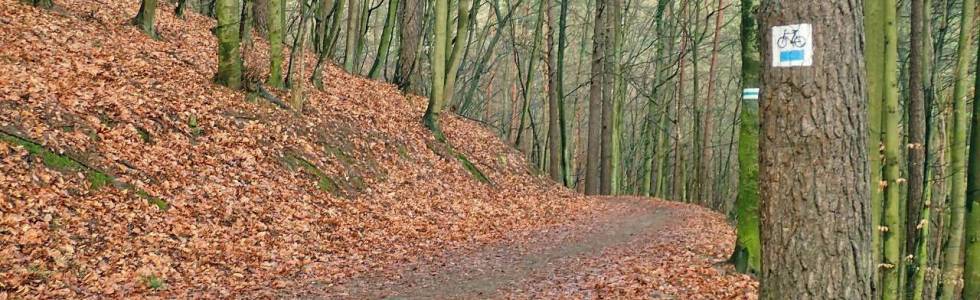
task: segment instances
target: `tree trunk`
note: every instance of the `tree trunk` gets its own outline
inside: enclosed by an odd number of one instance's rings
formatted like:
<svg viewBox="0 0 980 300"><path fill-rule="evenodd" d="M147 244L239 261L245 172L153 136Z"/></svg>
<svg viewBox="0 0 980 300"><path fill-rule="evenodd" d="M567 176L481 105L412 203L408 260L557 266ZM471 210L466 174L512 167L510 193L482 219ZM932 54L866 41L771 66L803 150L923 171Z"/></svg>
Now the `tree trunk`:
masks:
<svg viewBox="0 0 980 300"><path fill-rule="evenodd" d="M448 0L434 0L433 13L434 13L433 44L433 48L431 57L432 75L432 87L427 109L423 118L423 122L426 127L432 131L437 140L442 141L446 141L438 121L441 110L445 94L446 64L447 59L446 55L448 26Z"/></svg>
<svg viewBox="0 0 980 300"><path fill-rule="evenodd" d="M713 163L713 149L712 145L713 141L712 135L714 129L713 118L715 91L717 76L716 72L717 68L717 58L719 50L719 45L724 8L722 0L717 0L717 6L715 14L715 25L709 69L709 75L707 91L705 95L703 122L701 141L701 155L698 174L698 178L701 183L699 191L699 199L702 203L709 204L712 209L719 212L726 212L729 210L724 205L727 201L714 202L718 199L724 198L714 196L713 182L714 183L712 171Z"/></svg>
<svg viewBox="0 0 980 300"><path fill-rule="evenodd" d="M758 179L759 175L758 154L758 141L759 127L758 114L759 106L758 100L743 99L741 105L738 144L739 182L735 211L737 224L737 237L732 259L737 271L752 274L759 274L760 268L759 209L759 194ZM760 60L758 31L755 16L759 5L757 0L741 0L741 67L743 88L758 88L761 64Z"/></svg>
<svg viewBox="0 0 980 300"><path fill-rule="evenodd" d="M765 0L760 10L762 56L766 64L762 70L760 162L762 262L760 299L872 299L871 227L867 159L865 72L861 51L863 38L861 5L850 0L788 1ZM815 22L813 43L813 66L784 68L772 67L772 26Z"/></svg>
<svg viewBox="0 0 980 300"><path fill-rule="evenodd" d="M240 13L238 0L217 0L216 8L217 26L216 32L218 39L218 59L219 57L218 70L214 80L218 83L233 89L239 89L242 85L242 63L240 50L239 29L239 21Z"/></svg>
<svg viewBox="0 0 980 300"><path fill-rule="evenodd" d="M443 109L454 100L455 89L455 85L459 68L463 59L463 50L468 43L469 36L468 32L470 17L470 9L473 8L473 0L459 0L458 4L456 36L452 40L451 48L446 49L451 54L447 61L448 65L446 66L447 70L444 89L444 98L441 104ZM447 48L451 46L447 42Z"/></svg>
<svg viewBox="0 0 980 300"><path fill-rule="evenodd" d="M252 33L253 15L253 11L254 0L243 0L243 7L241 13L241 20L239 29L240 39L243 47L247 49L253 45Z"/></svg>
<svg viewBox="0 0 980 300"><path fill-rule="evenodd" d="M560 0L559 31L557 54L555 81L555 93L557 98L559 135L560 140L559 151L560 149L561 181L567 187L573 187L573 182L571 175L571 162L570 153L568 145L568 139L564 88L565 52L567 45L567 19L569 8L569 0Z"/></svg>
<svg viewBox="0 0 980 300"><path fill-rule="evenodd" d="M142 32L155 39L160 39L154 27L155 12L157 7L157 0L142 0L139 11L135 18L131 21L133 25L138 26Z"/></svg>
<svg viewBox="0 0 980 300"><path fill-rule="evenodd" d="M944 249L945 254L942 268L941 299L958 299L960 288L962 288L963 262L963 243L964 235L966 196L966 149L968 124L967 90L971 53L973 20L976 5L974 0L963 0L960 26L960 32L955 69L955 79L953 97L953 132L952 139L950 169L952 182L951 186L949 238Z"/></svg>
<svg viewBox="0 0 980 300"><path fill-rule="evenodd" d="M615 191L612 177L619 175L614 163L620 157L615 153L620 149L614 144L615 137L618 133L615 117L617 108L615 91L616 83L616 72L618 61L617 57L619 24L621 16L622 0L607 0L607 16L602 23L596 22L597 26L601 25L605 27L605 54L602 78L602 135L601 142L602 152L600 164L600 193L604 195L612 195Z"/></svg>
<svg viewBox="0 0 980 300"><path fill-rule="evenodd" d="M604 74L606 42L607 37L606 25L607 21L606 0L596 0L593 42L589 98L587 153L585 187L585 193L589 195L601 194L601 161L603 157L602 151L603 125L603 104Z"/></svg>
<svg viewBox="0 0 980 300"><path fill-rule="evenodd" d="M865 0L863 8L865 12L865 46L863 54L866 62L867 78L869 137L869 159L870 175L869 186L871 203L872 233L872 259L875 265L874 274L875 296L880 295L880 289L877 285L880 280L880 270L877 266L881 261L882 250L881 245L881 217L883 190L881 183L882 175L881 171L882 153L881 127L884 79L884 0Z"/></svg>
<svg viewBox="0 0 980 300"><path fill-rule="evenodd" d="M517 129L517 137L515 143L515 148L520 148L526 123L528 122L530 111L531 93L530 93L535 73L534 69L538 56L538 48L542 40L542 29L545 17L544 11L548 1L540 1L538 5L538 17L535 26L532 44L529 53L526 76L523 84L522 97L523 104L521 109L519 125Z"/></svg>
<svg viewBox="0 0 980 300"><path fill-rule="evenodd" d="M300 0L300 22L298 32L298 38L299 40L296 47L293 51L296 52L298 48L298 53L295 57L298 70L297 70L299 78L303 78L305 67L305 58L308 21L310 15L308 11L310 6L314 3L307 5L305 0ZM304 80L298 80L291 84L292 90L291 97L292 97L290 105L294 111L294 113L298 115L302 113L304 102Z"/></svg>
<svg viewBox="0 0 980 300"><path fill-rule="evenodd" d="M922 297L925 274L928 262L927 241L929 229L929 210L931 205L925 199L929 197L925 188L928 183L926 175L928 169L926 156L927 152L926 117L927 104L925 100L929 58L925 55L930 42L926 33L929 29L928 23L931 18L927 15L926 0L911 0L911 16L909 84L909 95L907 107L909 112L908 127L909 148L908 177L908 192L906 226L906 252L912 255L915 263L908 263L907 272L910 279L906 287L913 298Z"/></svg>
<svg viewBox="0 0 980 300"><path fill-rule="evenodd" d="M283 58L283 34L284 26L283 22L285 13L282 6L282 0L265 0L268 5L267 9L268 15L267 21L268 25L269 58L270 62L268 84L273 87L280 88L284 87L282 72Z"/></svg>
<svg viewBox="0 0 980 300"><path fill-rule="evenodd" d="M885 0L884 11L885 22L884 89L883 93L884 97L882 120L882 126L884 145L884 165L882 182L884 186L882 240L884 251L882 266L880 271L882 278L882 299L898 299L902 294L901 280L904 260L902 255L905 245L903 238L905 230L902 220L902 211L900 161L900 138L899 125L901 116L899 111L898 62L898 47L897 0Z"/></svg>
<svg viewBox="0 0 980 300"><path fill-rule="evenodd" d="M967 187L966 219L965 223L966 229L965 239L966 243L965 250L965 268L963 278L965 284L963 292L963 299L980 299L980 105L977 104L980 100L980 86L980 75L976 75L975 86L973 114L971 127L973 132L970 142L969 168L968 172ZM980 47L977 51L977 65L980 65Z"/></svg>
<svg viewBox="0 0 980 300"><path fill-rule="evenodd" d="M397 11L399 0L389 0L389 4L381 37L378 48L378 54L372 66L368 76L373 79L376 79L380 77L387 63L390 47L392 40L394 25L396 23Z"/></svg>
<svg viewBox="0 0 980 300"><path fill-rule="evenodd" d="M421 92L418 80L420 73L417 59L422 28L424 2L417 0L400 0L399 18L400 24L399 29L399 55L396 67L393 81L403 91L417 94Z"/></svg>
<svg viewBox="0 0 980 300"><path fill-rule="evenodd" d="M361 34L360 23L359 19L360 13L359 1L368 1L366 0L350 0L348 7L348 14L346 33L344 63L344 69L350 73L355 73L356 52Z"/></svg>
<svg viewBox="0 0 980 300"><path fill-rule="evenodd" d="M188 0L178 0L174 12L175 16L182 19L184 18L187 1Z"/></svg>

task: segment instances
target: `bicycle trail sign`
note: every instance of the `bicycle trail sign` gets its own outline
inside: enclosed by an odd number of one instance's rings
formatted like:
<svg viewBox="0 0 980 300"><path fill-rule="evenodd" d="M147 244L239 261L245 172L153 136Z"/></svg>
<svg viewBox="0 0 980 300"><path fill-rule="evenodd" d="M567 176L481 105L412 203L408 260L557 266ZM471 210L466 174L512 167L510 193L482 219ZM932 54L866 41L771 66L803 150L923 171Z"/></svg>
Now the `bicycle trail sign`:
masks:
<svg viewBox="0 0 980 300"><path fill-rule="evenodd" d="M772 63L773 67L800 67L811 66L813 62L813 47L812 28L810 24L793 24L795 25L776 26L772 27Z"/></svg>

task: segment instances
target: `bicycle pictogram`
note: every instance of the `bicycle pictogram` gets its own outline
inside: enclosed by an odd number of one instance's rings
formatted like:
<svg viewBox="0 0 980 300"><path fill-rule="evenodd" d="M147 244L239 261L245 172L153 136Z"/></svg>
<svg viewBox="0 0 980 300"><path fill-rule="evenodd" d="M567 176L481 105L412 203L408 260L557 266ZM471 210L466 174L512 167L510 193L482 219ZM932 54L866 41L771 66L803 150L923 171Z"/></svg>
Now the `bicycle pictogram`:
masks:
<svg viewBox="0 0 980 300"><path fill-rule="evenodd" d="M782 49L790 45L797 48L802 48L806 46L807 42L806 38L800 34L799 29L788 29L783 31L781 36L777 39L777 46Z"/></svg>

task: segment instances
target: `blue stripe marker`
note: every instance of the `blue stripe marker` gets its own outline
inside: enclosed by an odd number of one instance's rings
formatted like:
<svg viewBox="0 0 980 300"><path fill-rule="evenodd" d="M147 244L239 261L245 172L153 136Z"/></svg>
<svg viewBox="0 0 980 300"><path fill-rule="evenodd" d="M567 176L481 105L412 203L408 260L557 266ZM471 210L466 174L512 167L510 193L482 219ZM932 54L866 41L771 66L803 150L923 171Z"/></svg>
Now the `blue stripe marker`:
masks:
<svg viewBox="0 0 980 300"><path fill-rule="evenodd" d="M788 51L781 51L779 56L780 60L781 61L785 62L792 61L803 61L804 59L804 54L805 54L804 50L792 50Z"/></svg>

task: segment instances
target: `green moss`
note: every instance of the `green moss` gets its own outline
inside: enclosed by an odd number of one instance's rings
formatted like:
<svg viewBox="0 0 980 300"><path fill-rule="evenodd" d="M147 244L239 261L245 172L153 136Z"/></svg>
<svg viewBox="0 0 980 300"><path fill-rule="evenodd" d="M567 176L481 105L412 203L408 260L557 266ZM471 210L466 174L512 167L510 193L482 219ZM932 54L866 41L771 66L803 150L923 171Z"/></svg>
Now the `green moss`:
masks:
<svg viewBox="0 0 980 300"><path fill-rule="evenodd" d="M142 280L146 287L152 290L161 290L166 288L165 280L155 275L150 275L148 276L143 276Z"/></svg>
<svg viewBox="0 0 980 300"><path fill-rule="evenodd" d="M404 159L411 159L411 157L406 146L402 144L399 144L397 148L398 153L401 158Z"/></svg>
<svg viewBox="0 0 980 300"><path fill-rule="evenodd" d="M193 137L198 137L202 135L202 130L199 126L198 121L196 115L190 115L187 122L188 126L189 127L191 132L190 132Z"/></svg>
<svg viewBox="0 0 980 300"><path fill-rule="evenodd" d="M294 170L298 169L311 176L315 177L317 181L318 187L320 190L338 196L340 191L339 187L335 181L309 161L294 153L288 153L284 155L283 160L290 169Z"/></svg>
<svg viewBox="0 0 980 300"><path fill-rule="evenodd" d="M456 152L456 157L467 171L476 179L481 182L488 184L492 183L488 177L484 173L478 169L478 167L471 162L462 154Z"/></svg>
<svg viewBox="0 0 980 300"><path fill-rule="evenodd" d="M144 143L151 144L153 143L153 139L149 132L145 129L141 127L136 127L136 129L141 139Z"/></svg>
<svg viewBox="0 0 980 300"><path fill-rule="evenodd" d="M61 155L47 149L38 143L16 136L0 132L0 141L24 147L33 157L40 157L45 166L51 169L61 172L79 172L84 174L86 179L89 183L92 190L98 190L106 186L115 186L121 189L133 191L141 198L147 199L149 203L155 205L162 210L166 210L169 206L166 201L152 196L132 185L118 182L119 181L105 172L89 167L66 155Z"/></svg>
<svg viewBox="0 0 980 300"><path fill-rule="evenodd" d="M330 146L326 144L325 148L326 152L333 155L346 164L351 165L355 163L355 160L350 156L346 152L340 148Z"/></svg>

